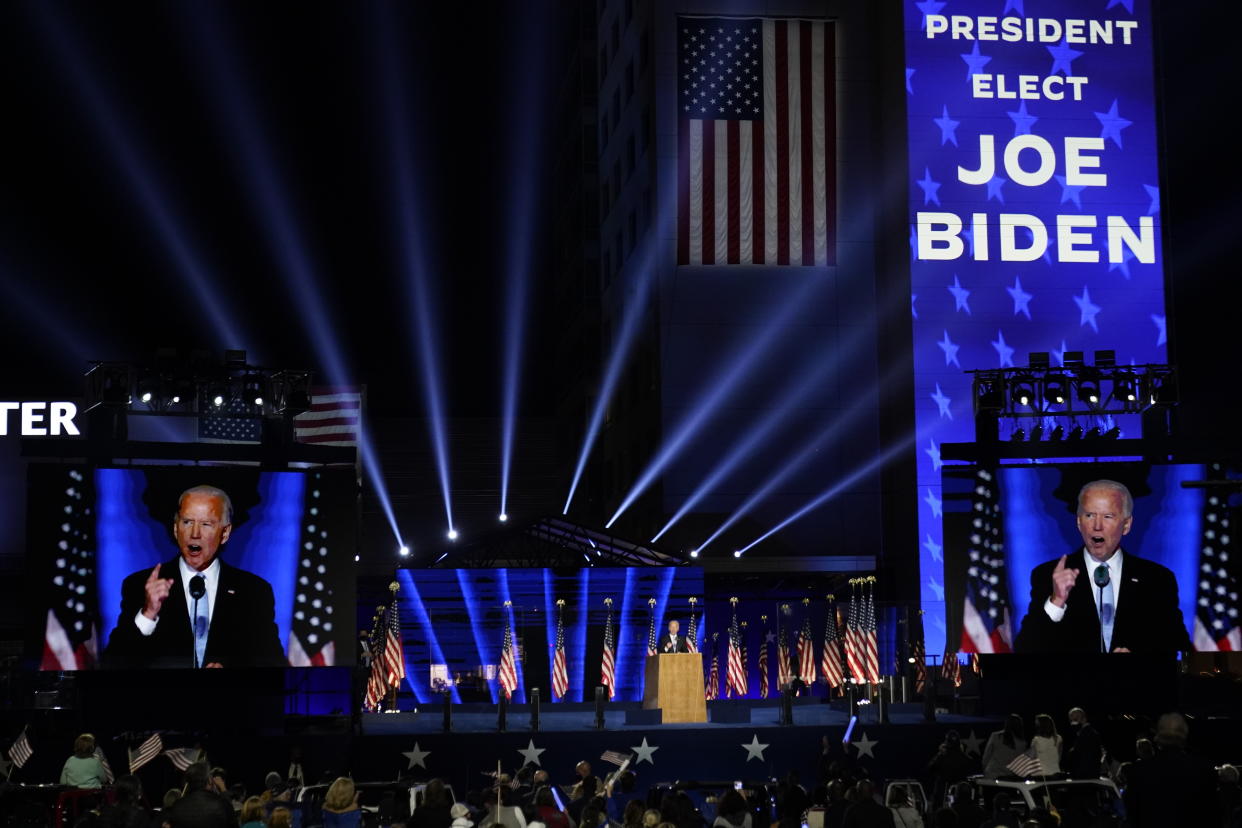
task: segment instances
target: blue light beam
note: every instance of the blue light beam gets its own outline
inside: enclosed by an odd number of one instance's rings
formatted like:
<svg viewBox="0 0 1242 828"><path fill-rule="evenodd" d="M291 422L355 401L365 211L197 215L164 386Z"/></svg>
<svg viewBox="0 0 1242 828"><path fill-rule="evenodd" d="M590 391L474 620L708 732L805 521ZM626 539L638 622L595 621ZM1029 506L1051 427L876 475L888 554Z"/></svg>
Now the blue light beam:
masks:
<svg viewBox="0 0 1242 828"><path fill-rule="evenodd" d="M605 526L609 529L626 509L643 493L671 462L677 458L708 419L719 412L720 407L749 375L754 366L786 329L793 317L805 308L804 298L817 284L815 277L808 277L800 280L796 288L791 290L772 317L762 325L759 335L748 341L725 361L723 369L703 385L695 402L691 404L689 413L672 429L670 435L633 485Z"/></svg>

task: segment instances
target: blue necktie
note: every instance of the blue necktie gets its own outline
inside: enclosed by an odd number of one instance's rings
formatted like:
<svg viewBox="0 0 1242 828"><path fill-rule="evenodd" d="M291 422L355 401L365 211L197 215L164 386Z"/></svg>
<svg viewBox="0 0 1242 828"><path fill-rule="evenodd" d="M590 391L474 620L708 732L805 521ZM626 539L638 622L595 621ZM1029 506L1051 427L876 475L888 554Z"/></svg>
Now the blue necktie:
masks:
<svg viewBox="0 0 1242 828"><path fill-rule="evenodd" d="M1109 582L1101 588L1100 611L1101 628L1106 652L1111 652L1111 641L1113 633L1115 616L1114 591L1111 576ZM1101 564L1107 569L1106 565Z"/></svg>
<svg viewBox="0 0 1242 828"><path fill-rule="evenodd" d="M194 587L195 582L203 586L203 597L194 600L195 615L194 620L195 655L195 667L203 667L209 627L209 602L205 590L205 578L201 575L196 575L191 579L192 587L192 592L198 592L200 588Z"/></svg>

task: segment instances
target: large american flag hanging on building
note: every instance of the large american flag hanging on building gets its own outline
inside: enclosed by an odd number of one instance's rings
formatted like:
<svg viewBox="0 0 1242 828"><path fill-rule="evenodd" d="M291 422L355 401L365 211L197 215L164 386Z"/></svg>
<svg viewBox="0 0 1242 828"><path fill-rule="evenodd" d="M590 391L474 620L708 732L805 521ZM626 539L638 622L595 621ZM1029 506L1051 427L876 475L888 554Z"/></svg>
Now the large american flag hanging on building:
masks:
<svg viewBox="0 0 1242 828"><path fill-rule="evenodd" d="M568 681L566 655L564 645L564 631L563 622L564 600L557 600L557 618L556 635L552 663L552 687L554 699L561 699L568 690Z"/></svg>
<svg viewBox="0 0 1242 828"><path fill-rule="evenodd" d="M510 699L517 686L516 661L514 649L511 625L508 618L510 602L505 602L504 612L506 616L501 655L498 671L499 683L506 699Z"/></svg>
<svg viewBox="0 0 1242 828"><path fill-rule="evenodd" d="M95 584L95 516L89 504L94 503L93 482L90 475L77 468L67 468L64 472L63 517L53 548L38 550L38 554L54 562L49 589L49 600L40 670L79 670L93 668L98 660L97 624L98 611Z"/></svg>
<svg viewBox="0 0 1242 828"><path fill-rule="evenodd" d="M1239 586L1231 539L1232 532L1227 490L1222 487L1207 489L1202 518L1202 533L1200 552L1200 567L1194 624L1194 648L1199 651L1242 651L1242 630L1239 626ZM1211 464L1208 479L1224 480L1220 464Z"/></svg>
<svg viewBox="0 0 1242 828"><path fill-rule="evenodd" d="M604 630L604 640L601 661L601 675L600 684L608 687L610 699L615 696L616 683L615 674L615 643L612 626L612 599L608 597L605 601L607 608Z"/></svg>
<svg viewBox="0 0 1242 828"><path fill-rule="evenodd" d="M811 627L809 601L804 601L805 614L797 645L799 665L799 676L804 683L811 685L816 679L816 671L814 647Z"/></svg>
<svg viewBox="0 0 1242 828"><path fill-rule="evenodd" d="M844 671L838 630L835 604L830 598L828 602L828 610L825 631L825 639L822 660L822 670L825 680L831 688L837 688L844 684Z"/></svg>
<svg viewBox="0 0 1242 828"><path fill-rule="evenodd" d="M1000 500L994 471L981 468L976 472L971 501L972 522L969 540L969 563L965 588L961 651L971 653L1011 653L1013 640L1001 528Z"/></svg>
<svg viewBox="0 0 1242 828"><path fill-rule="evenodd" d="M733 615L729 630L729 638L727 658L726 687L726 693L736 697L741 697L747 695L747 677L743 652L743 646L736 611L736 605L734 605Z"/></svg>
<svg viewBox="0 0 1242 828"><path fill-rule="evenodd" d="M835 264L836 211L835 30L831 21L799 19L679 17L677 21L678 193L678 265L745 264L824 266Z"/></svg>
<svg viewBox="0 0 1242 828"><path fill-rule="evenodd" d="M358 387L346 386L342 387L315 387L311 389L310 409L294 417L295 438L298 442L332 446L356 446L361 422L362 395Z"/></svg>

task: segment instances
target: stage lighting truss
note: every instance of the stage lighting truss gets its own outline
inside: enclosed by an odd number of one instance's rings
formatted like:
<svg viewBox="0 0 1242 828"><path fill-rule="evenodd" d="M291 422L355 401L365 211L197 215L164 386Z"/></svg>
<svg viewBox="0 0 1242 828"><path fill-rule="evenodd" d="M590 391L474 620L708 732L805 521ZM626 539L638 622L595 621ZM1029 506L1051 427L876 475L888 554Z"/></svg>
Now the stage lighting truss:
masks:
<svg viewBox="0 0 1242 828"><path fill-rule="evenodd" d="M1078 366L1009 368L968 371L973 375L974 416L1011 419L1139 414L1154 406L1175 404L1175 369L1170 365L1150 364L1128 366L1102 365Z"/></svg>
<svg viewBox="0 0 1242 828"><path fill-rule="evenodd" d="M206 365L194 358L179 365L165 354L157 354L156 367L116 362L94 362L86 375L86 395L88 410L100 406L127 410L130 414L198 416L205 413L221 417L250 418L266 416L290 418L309 409L311 393L311 373L305 370L267 369L246 364L244 351L228 351L222 364Z"/></svg>

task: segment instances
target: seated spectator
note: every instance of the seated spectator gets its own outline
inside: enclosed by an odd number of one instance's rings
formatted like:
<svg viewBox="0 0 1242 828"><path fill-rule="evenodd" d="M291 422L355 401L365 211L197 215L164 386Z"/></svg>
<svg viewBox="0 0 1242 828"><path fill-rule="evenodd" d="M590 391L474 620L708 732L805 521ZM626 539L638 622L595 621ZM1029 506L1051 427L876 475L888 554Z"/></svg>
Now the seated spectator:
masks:
<svg viewBox="0 0 1242 828"><path fill-rule="evenodd" d="M712 824L712 828L752 828L752 818L746 801L742 794L735 790L728 790L719 799L717 805L717 815Z"/></svg>
<svg viewBox="0 0 1242 828"><path fill-rule="evenodd" d="M171 828L231 828L237 824L235 813L229 801L216 788L208 765L203 762L195 762L186 769L184 793L164 816L164 822Z"/></svg>
<svg viewBox="0 0 1242 828"><path fill-rule="evenodd" d="M890 791L888 806L893 815L894 825L900 828L924 828L924 823L917 809L910 804L906 788L902 787L892 787Z"/></svg>
<svg viewBox="0 0 1242 828"><path fill-rule="evenodd" d="M411 816L407 824L411 828L449 828L453 819L451 812L453 803L442 781L438 779L432 779L424 789L422 801Z"/></svg>
<svg viewBox="0 0 1242 828"><path fill-rule="evenodd" d="M329 787L322 805L323 828L358 828L361 824L362 814L358 804L357 792L353 781L346 777L338 777Z"/></svg>
<svg viewBox="0 0 1242 828"><path fill-rule="evenodd" d="M83 733L75 739L72 756L67 759L62 769L59 784L84 789L100 789L104 783L105 773L101 762L96 753L96 739L91 733Z"/></svg>
<svg viewBox="0 0 1242 828"><path fill-rule="evenodd" d="M450 810L450 814L452 821L450 828L473 828L474 823L470 816L470 810L464 803L455 803Z"/></svg>
<svg viewBox="0 0 1242 828"><path fill-rule="evenodd" d="M276 808L272 811L267 824L267 828L292 828L292 813L289 808L281 806Z"/></svg>
<svg viewBox="0 0 1242 828"><path fill-rule="evenodd" d="M264 818L266 814L263 801L260 797L254 796L245 800L241 809L239 817L240 828L265 828Z"/></svg>

